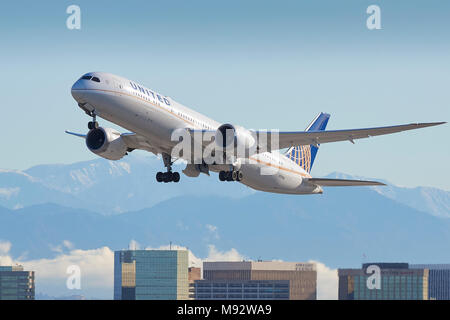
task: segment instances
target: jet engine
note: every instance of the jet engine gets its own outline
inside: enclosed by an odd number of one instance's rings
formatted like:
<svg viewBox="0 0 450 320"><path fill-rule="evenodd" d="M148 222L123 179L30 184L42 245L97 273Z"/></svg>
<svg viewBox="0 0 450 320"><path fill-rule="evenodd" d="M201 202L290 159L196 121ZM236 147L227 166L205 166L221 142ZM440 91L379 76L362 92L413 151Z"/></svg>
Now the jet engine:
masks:
<svg viewBox="0 0 450 320"><path fill-rule="evenodd" d="M233 125L229 124L223 124L218 128L216 132L215 137L216 146L221 150L228 152L234 149L234 153L238 155L238 157L242 157L250 155L256 153L256 135L253 135L252 132L240 126ZM244 151L245 155L241 155Z"/></svg>
<svg viewBox="0 0 450 320"><path fill-rule="evenodd" d="M122 158L127 154L128 148L126 144L123 140L120 133L113 129L109 128L105 128L99 127L100 128L93 129L89 131L86 137L86 144L89 150L97 155L110 160L118 160Z"/></svg>

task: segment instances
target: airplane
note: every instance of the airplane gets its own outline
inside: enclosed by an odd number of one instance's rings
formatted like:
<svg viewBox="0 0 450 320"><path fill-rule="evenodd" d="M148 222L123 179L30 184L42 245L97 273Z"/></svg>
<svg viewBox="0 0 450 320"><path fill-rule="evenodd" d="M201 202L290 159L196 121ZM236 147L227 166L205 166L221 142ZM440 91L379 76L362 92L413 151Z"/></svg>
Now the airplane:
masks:
<svg viewBox="0 0 450 320"><path fill-rule="evenodd" d="M218 122L134 81L113 74L101 72L89 72L80 77L72 86L71 93L78 105L93 120L88 123L89 131L85 134L66 131L66 133L85 139L86 147L96 155L111 160L119 160L135 149L145 150L156 155L161 155L166 171L156 173L156 181L166 183L180 181L180 173L172 171L172 164L179 159L187 160L186 168L182 172L189 177L197 177L201 174L219 173L219 181L236 181L256 190L275 193L290 194L323 194L323 187L350 186L380 186L384 183L374 181L316 178L310 175L320 144L342 141L353 142L358 139L444 124L447 122L415 123L402 125L344 130L325 130L331 115L322 112L317 115L304 131L288 131L270 132L250 130L234 124ZM173 139L173 133L178 130L188 134L195 145L205 151L205 141L193 138L196 133L208 133L213 136L209 142L222 151L223 162L213 161L202 153L194 159L187 152L174 157L173 152L182 139ZM121 133L114 129L98 126L97 117L101 117L131 132ZM264 148L254 136L263 135L272 142L272 138L276 137L276 142ZM228 157L229 150L235 150L239 147L247 152L243 155L233 153Z"/></svg>

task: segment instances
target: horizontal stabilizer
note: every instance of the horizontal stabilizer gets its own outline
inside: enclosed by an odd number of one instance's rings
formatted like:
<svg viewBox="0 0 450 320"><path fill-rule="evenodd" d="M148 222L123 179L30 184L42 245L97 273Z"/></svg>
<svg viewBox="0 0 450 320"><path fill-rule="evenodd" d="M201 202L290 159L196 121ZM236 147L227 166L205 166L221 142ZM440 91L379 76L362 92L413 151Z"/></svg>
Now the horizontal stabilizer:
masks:
<svg viewBox="0 0 450 320"><path fill-rule="evenodd" d="M86 134L82 134L68 131L66 129L65 133L79 137L84 138L86 138Z"/></svg>
<svg viewBox="0 0 450 320"><path fill-rule="evenodd" d="M370 185L379 186L384 186L385 184L380 182L372 181L357 180L335 179L310 178L308 181L309 182L316 185L321 186L353 186L372 186Z"/></svg>

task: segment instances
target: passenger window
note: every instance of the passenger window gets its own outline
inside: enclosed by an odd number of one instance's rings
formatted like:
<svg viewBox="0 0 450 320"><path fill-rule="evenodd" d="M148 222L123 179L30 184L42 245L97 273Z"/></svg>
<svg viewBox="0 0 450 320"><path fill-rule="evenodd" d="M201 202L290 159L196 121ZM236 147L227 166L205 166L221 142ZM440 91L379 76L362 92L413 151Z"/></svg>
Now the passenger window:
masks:
<svg viewBox="0 0 450 320"><path fill-rule="evenodd" d="M92 79L91 80L96 82L100 82L100 79L96 77L92 77Z"/></svg>

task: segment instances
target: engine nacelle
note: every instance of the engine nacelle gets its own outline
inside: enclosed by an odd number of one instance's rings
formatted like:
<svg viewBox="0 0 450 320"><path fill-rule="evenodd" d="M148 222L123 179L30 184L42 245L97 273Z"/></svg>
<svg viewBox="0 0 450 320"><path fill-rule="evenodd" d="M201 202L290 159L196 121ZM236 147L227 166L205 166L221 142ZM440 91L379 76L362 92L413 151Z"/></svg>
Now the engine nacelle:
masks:
<svg viewBox="0 0 450 320"><path fill-rule="evenodd" d="M256 137L248 130L240 126L233 125L229 124L223 124L218 128L216 132L215 137L216 146L221 150L227 151L234 150L235 154L239 156L244 157L244 155L240 155L243 151L248 157L249 153L256 153Z"/></svg>
<svg viewBox="0 0 450 320"><path fill-rule="evenodd" d="M122 138L120 133L113 129L109 128L105 128L99 127L99 128L90 130L86 137L86 144L89 150L97 155L110 160L118 160L122 158L127 154L128 148Z"/></svg>

